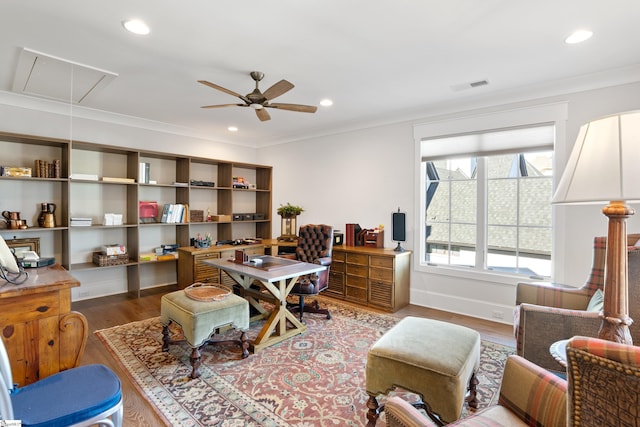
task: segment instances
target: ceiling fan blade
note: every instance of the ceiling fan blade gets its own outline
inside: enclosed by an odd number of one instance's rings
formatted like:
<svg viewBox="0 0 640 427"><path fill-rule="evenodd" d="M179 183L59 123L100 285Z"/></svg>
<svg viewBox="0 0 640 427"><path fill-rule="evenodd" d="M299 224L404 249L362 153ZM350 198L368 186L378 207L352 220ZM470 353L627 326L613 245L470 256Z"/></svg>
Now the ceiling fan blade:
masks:
<svg viewBox="0 0 640 427"><path fill-rule="evenodd" d="M270 115L269 114L265 109L261 108L262 109L256 109L256 114L260 121L267 121L271 119Z"/></svg>
<svg viewBox="0 0 640 427"><path fill-rule="evenodd" d="M248 105L244 104L222 104L218 105L212 105L202 106L200 107L206 109L219 108L235 106L244 107L248 107Z"/></svg>
<svg viewBox="0 0 640 427"><path fill-rule="evenodd" d="M215 84L204 80L198 80L198 82L202 84L212 88L223 92L228 94L239 98L246 102L248 102L245 96L239 94L235 92Z"/></svg>
<svg viewBox="0 0 640 427"><path fill-rule="evenodd" d="M275 108L285 110L299 112L314 113L318 110L316 106L312 106L296 104L278 103L270 103L264 107Z"/></svg>
<svg viewBox="0 0 640 427"><path fill-rule="evenodd" d="M264 92L263 95L266 100L270 100L275 98L285 93L294 88L293 84L285 80L281 80L273 85Z"/></svg>

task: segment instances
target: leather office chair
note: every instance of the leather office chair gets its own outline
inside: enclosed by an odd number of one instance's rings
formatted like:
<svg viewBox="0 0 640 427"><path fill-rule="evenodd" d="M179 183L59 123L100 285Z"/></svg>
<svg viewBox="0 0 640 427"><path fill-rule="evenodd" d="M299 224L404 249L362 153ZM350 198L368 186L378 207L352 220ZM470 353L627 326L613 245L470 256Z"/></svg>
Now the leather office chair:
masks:
<svg viewBox="0 0 640 427"><path fill-rule="evenodd" d="M329 270L331 262L331 257L333 245L333 227L328 225L322 224L316 225L311 224L300 226L299 231L298 244L293 258L303 262L319 264L328 267L323 271L301 277L293 287L290 295L298 296L298 304L289 306L290 311L298 311L300 320L302 320L304 312L318 313L325 314L328 320L331 316L329 310L325 308L320 308L317 300L311 305L305 304L304 297L317 295L328 287Z"/></svg>

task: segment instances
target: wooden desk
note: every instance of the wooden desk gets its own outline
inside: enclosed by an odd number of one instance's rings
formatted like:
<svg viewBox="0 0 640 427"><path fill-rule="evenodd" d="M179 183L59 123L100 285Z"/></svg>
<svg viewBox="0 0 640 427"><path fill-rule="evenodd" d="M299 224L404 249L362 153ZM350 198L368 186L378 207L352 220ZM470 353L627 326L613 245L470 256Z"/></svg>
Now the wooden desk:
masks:
<svg viewBox="0 0 640 427"><path fill-rule="evenodd" d="M227 259L215 259L204 261L206 263L216 267L224 271L245 289L248 289L255 280L259 281L279 302L269 315L255 298L250 295L246 296L252 306L262 313L268 314L268 319L258 335L252 346L254 354L264 348L306 331L306 326L297 319L287 308L286 298L300 276L325 270L325 266L270 256L261 256L264 262L287 263L281 267L270 269L259 268L245 264L239 264ZM289 325L293 326L287 329Z"/></svg>
<svg viewBox="0 0 640 427"><path fill-rule="evenodd" d="M56 265L29 270L29 279L18 286L0 280L0 333L5 344L11 365L14 383L23 386L63 370L78 366L84 350L88 334L87 321L83 314L71 311L71 288L81 285L62 266Z"/></svg>

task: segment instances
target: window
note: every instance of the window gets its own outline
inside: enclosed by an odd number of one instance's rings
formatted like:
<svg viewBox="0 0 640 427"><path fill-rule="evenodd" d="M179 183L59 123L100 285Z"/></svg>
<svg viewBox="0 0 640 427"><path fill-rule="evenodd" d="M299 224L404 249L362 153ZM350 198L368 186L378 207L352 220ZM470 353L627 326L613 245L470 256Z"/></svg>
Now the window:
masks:
<svg viewBox="0 0 640 427"><path fill-rule="evenodd" d="M425 192L424 255L422 262L431 265L444 265L477 270L502 272L542 278L551 276L552 222L551 200L553 191L553 156L554 126L547 124L533 126L425 139L421 141L423 187Z"/></svg>

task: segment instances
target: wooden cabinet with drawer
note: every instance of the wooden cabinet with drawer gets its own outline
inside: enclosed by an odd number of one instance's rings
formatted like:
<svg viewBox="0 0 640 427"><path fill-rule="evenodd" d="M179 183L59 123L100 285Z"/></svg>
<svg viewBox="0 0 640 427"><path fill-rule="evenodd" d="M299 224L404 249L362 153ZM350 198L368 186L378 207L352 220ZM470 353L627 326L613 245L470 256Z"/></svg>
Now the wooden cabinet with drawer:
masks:
<svg viewBox="0 0 640 427"><path fill-rule="evenodd" d="M209 259L222 258L231 258L235 255L235 250L241 250L248 255L260 255L264 254L264 245L259 244L257 245L223 245L206 248L184 247L178 248L178 286L182 289L194 283L199 282L225 283L229 285L233 285L233 281L225 275L221 276L220 270L203 262Z"/></svg>
<svg viewBox="0 0 640 427"><path fill-rule="evenodd" d="M339 298L344 298L345 294L345 261L346 255L344 251L332 251L332 261L330 266L328 283L328 287L324 292L325 295L333 296Z"/></svg>
<svg viewBox="0 0 640 427"><path fill-rule="evenodd" d="M16 285L0 280L0 335L6 347L10 362L14 382L22 387L63 370L75 367L80 364L88 336L88 325L84 314L71 310L71 289L81 284L61 266L56 264L51 266L29 270L29 277L23 284Z"/></svg>
<svg viewBox="0 0 640 427"><path fill-rule="evenodd" d="M388 249L361 247L337 246L333 248L329 288L324 294L363 305L394 312L409 303L410 271L411 251L398 252Z"/></svg>

